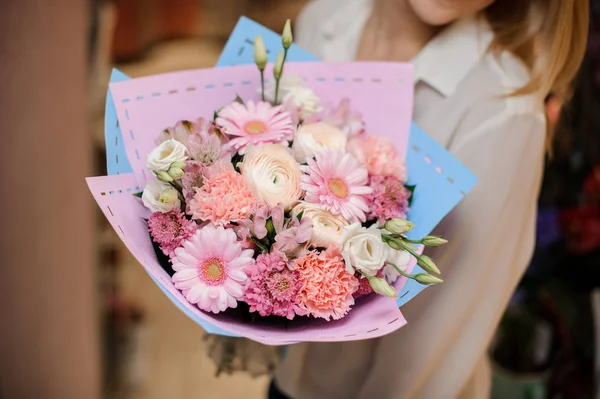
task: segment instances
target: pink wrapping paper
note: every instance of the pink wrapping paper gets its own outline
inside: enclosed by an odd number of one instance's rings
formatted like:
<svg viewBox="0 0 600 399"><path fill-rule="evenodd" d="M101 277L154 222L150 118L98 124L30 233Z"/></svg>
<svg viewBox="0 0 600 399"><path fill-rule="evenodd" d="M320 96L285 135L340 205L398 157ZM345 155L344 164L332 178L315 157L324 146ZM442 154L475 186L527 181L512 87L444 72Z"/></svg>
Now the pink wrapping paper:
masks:
<svg viewBox="0 0 600 399"><path fill-rule="evenodd" d="M151 76L110 84L128 158L138 183L143 185L152 173L145 168L146 156L155 146L154 140L161 130L174 125L180 119L195 119L201 116L212 119L214 111L233 101L237 95L246 100L259 100L260 77L254 65L194 70ZM412 113L413 84L412 79L412 67L407 64L363 62L357 63L286 63L285 74L303 77L320 98L323 104L331 103L337 105L342 98L349 97L354 110L361 112L370 133L386 137L393 141L402 155L406 153ZM264 76L272 76L269 66Z"/></svg>

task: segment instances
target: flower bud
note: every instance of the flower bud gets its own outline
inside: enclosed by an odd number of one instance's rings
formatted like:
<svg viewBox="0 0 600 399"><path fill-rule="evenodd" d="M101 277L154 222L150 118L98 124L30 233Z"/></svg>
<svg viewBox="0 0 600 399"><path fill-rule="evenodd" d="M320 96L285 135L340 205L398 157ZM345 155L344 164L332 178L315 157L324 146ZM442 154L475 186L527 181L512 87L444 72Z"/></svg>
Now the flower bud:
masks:
<svg viewBox="0 0 600 399"><path fill-rule="evenodd" d="M163 191L159 196L159 202L163 203L164 204L172 204L178 201L178 193L175 189L171 188Z"/></svg>
<svg viewBox="0 0 600 399"><path fill-rule="evenodd" d="M155 172L158 179L164 182L172 182L173 180L173 178L165 171L157 171L159 172Z"/></svg>
<svg viewBox="0 0 600 399"><path fill-rule="evenodd" d="M381 295L389 297L396 298L397 294L395 290L385 279L377 277L368 277L370 285L374 292Z"/></svg>
<svg viewBox="0 0 600 399"><path fill-rule="evenodd" d="M176 167L171 167L168 172L169 176L170 176L175 180L181 179L184 175L184 173L183 169Z"/></svg>
<svg viewBox="0 0 600 399"><path fill-rule="evenodd" d="M421 266L424 270L428 272L428 273L441 274L440 270L438 268L434 262L431 258L425 255L422 255L417 258L417 262L419 266Z"/></svg>
<svg viewBox="0 0 600 399"><path fill-rule="evenodd" d="M169 166L172 168L177 168L184 169L186 167L186 163L184 162L174 162Z"/></svg>
<svg viewBox="0 0 600 399"><path fill-rule="evenodd" d="M448 241L440 237L434 236L425 236L427 237L423 238L421 242L426 246L436 247L439 246L446 244Z"/></svg>
<svg viewBox="0 0 600 399"><path fill-rule="evenodd" d="M386 230L393 234L403 234L410 231L414 226L412 222L405 220L396 218L386 222L384 226Z"/></svg>
<svg viewBox="0 0 600 399"><path fill-rule="evenodd" d="M287 19L285 23L282 35L282 44L285 49L289 49L292 43L293 39L290 19Z"/></svg>
<svg viewBox="0 0 600 399"><path fill-rule="evenodd" d="M262 36L259 35L254 38L254 61L257 66L261 71L265 69L268 60L267 55L266 48L263 41Z"/></svg>
<svg viewBox="0 0 600 399"><path fill-rule="evenodd" d="M421 284L428 285L438 284L443 282L443 280L437 277L428 274L422 273L421 273L414 276L414 279Z"/></svg>
<svg viewBox="0 0 600 399"><path fill-rule="evenodd" d="M399 251L404 249L397 241L390 239L386 241L389 246L393 249Z"/></svg>
<svg viewBox="0 0 600 399"><path fill-rule="evenodd" d="M284 55L283 50L280 50L277 57L273 68L273 72L275 79L279 80L281 77L283 69L284 59Z"/></svg>

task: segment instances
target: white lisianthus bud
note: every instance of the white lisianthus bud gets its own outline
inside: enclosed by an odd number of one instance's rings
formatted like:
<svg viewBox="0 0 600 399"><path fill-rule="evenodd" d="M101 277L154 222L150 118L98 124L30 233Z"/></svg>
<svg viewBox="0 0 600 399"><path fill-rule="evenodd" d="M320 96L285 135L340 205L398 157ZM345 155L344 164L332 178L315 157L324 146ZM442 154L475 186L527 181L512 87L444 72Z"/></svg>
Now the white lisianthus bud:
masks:
<svg viewBox="0 0 600 399"><path fill-rule="evenodd" d="M142 194L142 199L144 206L153 212L168 212L174 209L178 209L181 204L177 191L169 185L157 180L151 180L147 182Z"/></svg>
<svg viewBox="0 0 600 399"><path fill-rule="evenodd" d="M172 182L173 180L173 179L169 174L168 172L164 171L158 171L160 172L156 172L156 175L159 180L165 182Z"/></svg>
<svg viewBox="0 0 600 399"><path fill-rule="evenodd" d="M425 236L427 237L423 238L421 242L426 246L436 247L439 246L446 244L448 241L440 237L434 236Z"/></svg>
<svg viewBox="0 0 600 399"><path fill-rule="evenodd" d="M175 162L171 164L171 168L177 168L184 169L186 167L186 163L184 162Z"/></svg>
<svg viewBox="0 0 600 399"><path fill-rule="evenodd" d="M397 293L391 285L387 283L385 279L377 277L367 277L370 285L374 292L381 295L393 298L397 298Z"/></svg>
<svg viewBox="0 0 600 399"><path fill-rule="evenodd" d="M285 23L282 35L282 44L285 49L289 49L292 43L293 39L290 19L287 19Z"/></svg>
<svg viewBox="0 0 600 399"><path fill-rule="evenodd" d="M354 223L343 228L342 236L340 238L339 244L348 272L352 274L357 271L370 276L375 276L382 267L387 259L389 247L382 240L380 230L373 226L368 228L362 227L360 223Z"/></svg>
<svg viewBox="0 0 600 399"><path fill-rule="evenodd" d="M385 229L393 234L403 234L408 232L415 226L412 222L405 220L397 218L390 220L385 223Z"/></svg>
<svg viewBox="0 0 600 399"><path fill-rule="evenodd" d="M276 59L273 69L273 73L276 80L280 80L283 70L284 59L284 55L283 50L280 50Z"/></svg>
<svg viewBox="0 0 600 399"><path fill-rule="evenodd" d="M421 273L414 276L414 279L421 284L427 285L438 284L443 282L443 280L437 277L428 274L422 273Z"/></svg>
<svg viewBox="0 0 600 399"><path fill-rule="evenodd" d="M173 163L178 162L183 162L187 160L186 147L177 140L171 139L163 142L149 153L147 157L147 168L153 172L164 171L168 171Z"/></svg>
<svg viewBox="0 0 600 399"><path fill-rule="evenodd" d="M439 275L441 273L439 269L431 258L425 255L420 255L417 259L417 261L418 265L422 267L423 269L429 273L434 273Z"/></svg>
<svg viewBox="0 0 600 399"><path fill-rule="evenodd" d="M262 36L259 35L254 38L254 59L255 63L260 71L264 70L268 61L267 55L266 48L263 41Z"/></svg>
<svg viewBox="0 0 600 399"><path fill-rule="evenodd" d="M184 172L183 169L176 167L171 167L168 172L169 176L176 180L180 179L184 176Z"/></svg>

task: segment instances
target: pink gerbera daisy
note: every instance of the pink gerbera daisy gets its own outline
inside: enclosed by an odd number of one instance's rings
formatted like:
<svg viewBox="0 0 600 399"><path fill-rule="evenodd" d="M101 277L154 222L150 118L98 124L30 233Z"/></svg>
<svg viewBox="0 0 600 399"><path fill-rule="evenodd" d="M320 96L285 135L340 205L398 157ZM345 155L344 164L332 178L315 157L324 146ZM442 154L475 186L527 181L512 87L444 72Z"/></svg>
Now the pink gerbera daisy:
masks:
<svg viewBox="0 0 600 399"><path fill-rule="evenodd" d="M360 165L358 161L351 155L342 151L327 148L320 151L315 155L315 159L307 159L307 165L301 168L305 174L302 178L301 188L306 191L305 201L320 204L322 208L329 210L332 214L341 215L347 220L354 222L364 222L369 208L365 196L372 192L372 188L368 186L368 174L367 169Z"/></svg>
<svg viewBox="0 0 600 399"><path fill-rule="evenodd" d="M294 125L290 114L284 110L281 106L273 106L267 102L257 102L249 101L244 104L234 102L222 109L219 113L216 123L222 130L224 134L232 138L227 145L235 151L243 154L246 146L251 145L258 145L268 143L280 143L284 141L292 141L294 133Z"/></svg>
<svg viewBox="0 0 600 399"><path fill-rule="evenodd" d="M196 231L192 237L175 250L175 255L172 259L172 264L175 271L172 280L176 288L181 290L185 298L191 303L196 304L202 310L217 313L237 306L237 301L243 300L243 289L248 279L243 269L254 262L253 255L254 251L247 249L243 249L233 230L208 225Z"/></svg>

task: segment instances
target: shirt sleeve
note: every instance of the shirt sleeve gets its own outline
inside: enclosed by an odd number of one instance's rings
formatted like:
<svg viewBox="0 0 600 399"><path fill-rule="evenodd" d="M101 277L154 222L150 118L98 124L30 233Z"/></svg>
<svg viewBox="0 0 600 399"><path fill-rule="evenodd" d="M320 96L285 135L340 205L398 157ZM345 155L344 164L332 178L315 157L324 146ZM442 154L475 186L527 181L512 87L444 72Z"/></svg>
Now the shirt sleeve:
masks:
<svg viewBox="0 0 600 399"><path fill-rule="evenodd" d="M478 182L471 192L439 225L435 232L450 240L448 244L430 253L442 271L445 283L429 288L402 308L409 325L379 340L373 365L359 398L449 399L456 398L484 353L507 303L530 259L534 243L537 199L542 173L545 132L545 119L540 115L529 114L498 118L486 122L479 128L464 135L458 135L449 150L478 176Z"/></svg>

